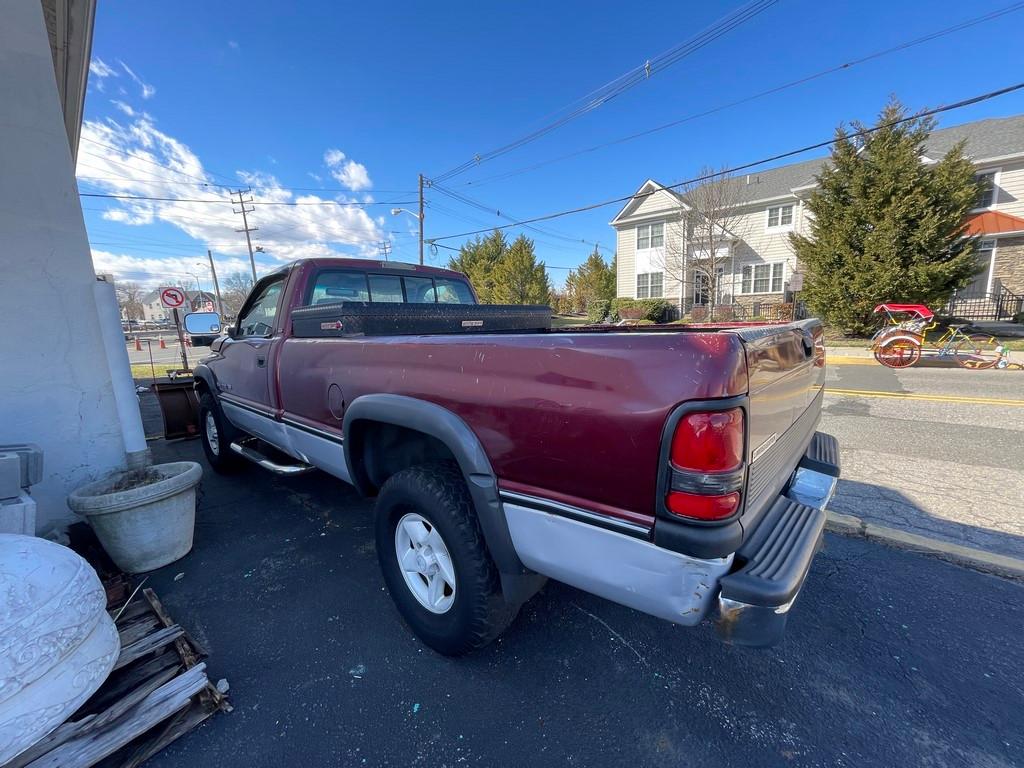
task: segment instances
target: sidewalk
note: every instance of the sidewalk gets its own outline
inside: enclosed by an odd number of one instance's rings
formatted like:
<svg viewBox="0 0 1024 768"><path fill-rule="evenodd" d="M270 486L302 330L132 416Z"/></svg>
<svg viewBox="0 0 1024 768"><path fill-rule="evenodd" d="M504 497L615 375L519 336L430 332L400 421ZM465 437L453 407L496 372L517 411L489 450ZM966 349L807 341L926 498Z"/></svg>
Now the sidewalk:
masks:
<svg viewBox="0 0 1024 768"><path fill-rule="evenodd" d="M826 345L826 358L828 363L840 365L847 364L871 364L878 365L874 358L873 352L866 341L863 346L850 347L846 346L832 346ZM1010 361L1016 363L1024 363L1024 351L1010 350L1007 355ZM953 358L947 358L951 363Z"/></svg>

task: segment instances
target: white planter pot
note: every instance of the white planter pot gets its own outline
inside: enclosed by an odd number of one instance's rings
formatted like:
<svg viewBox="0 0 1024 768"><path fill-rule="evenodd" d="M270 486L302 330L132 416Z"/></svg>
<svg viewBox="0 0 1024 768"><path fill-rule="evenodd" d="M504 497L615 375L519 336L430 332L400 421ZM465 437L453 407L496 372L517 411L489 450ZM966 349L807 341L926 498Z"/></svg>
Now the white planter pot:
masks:
<svg viewBox="0 0 1024 768"><path fill-rule="evenodd" d="M42 539L22 535L0 534L0 766L55 729L90 697L105 680L119 655L120 645L115 625L106 611L106 595L94 570L78 555L67 548Z"/></svg>
<svg viewBox="0 0 1024 768"><path fill-rule="evenodd" d="M161 476L159 480L137 488L117 491L110 490L124 474L120 473L77 489L69 496L68 503L72 510L86 517L104 548L119 568L130 573L150 571L168 564L184 556L192 549L196 506L196 488L202 476L201 466L194 462L175 462L154 466L150 468Z"/></svg>

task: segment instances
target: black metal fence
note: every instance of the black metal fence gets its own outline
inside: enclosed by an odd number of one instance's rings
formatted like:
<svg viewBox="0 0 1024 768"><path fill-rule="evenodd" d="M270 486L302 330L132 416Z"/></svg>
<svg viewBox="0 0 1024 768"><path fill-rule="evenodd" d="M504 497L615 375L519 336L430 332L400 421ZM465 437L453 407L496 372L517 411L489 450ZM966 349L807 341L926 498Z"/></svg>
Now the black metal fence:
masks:
<svg viewBox="0 0 1024 768"><path fill-rule="evenodd" d="M990 293L963 295L955 293L939 314L970 320L1012 320L1016 316L1024 311L1024 296L1017 295L1000 286L997 291Z"/></svg>

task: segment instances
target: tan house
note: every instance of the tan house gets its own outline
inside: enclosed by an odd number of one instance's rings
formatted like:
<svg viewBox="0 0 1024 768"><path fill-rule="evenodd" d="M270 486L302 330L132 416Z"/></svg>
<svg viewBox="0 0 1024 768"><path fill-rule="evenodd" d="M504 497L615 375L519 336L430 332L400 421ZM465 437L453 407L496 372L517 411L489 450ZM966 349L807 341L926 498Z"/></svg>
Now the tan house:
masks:
<svg viewBox="0 0 1024 768"><path fill-rule="evenodd" d="M685 196L649 178L611 222L617 233L617 296L639 298L665 298L689 311L692 306L710 303L708 279L702 272L712 246L717 275L715 304L741 304L748 310L791 300L800 283L799 266L788 238L791 232L807 233L809 213L804 206L827 159L816 159L731 178L730 213L720 218L722 231L712 244L694 241L692 215ZM932 132L922 162L933 162L963 138L967 153L988 185L969 221L969 233L981 236L978 251L980 272L973 284L958 295L985 298L1007 293L1024 296L1024 115L979 121Z"/></svg>

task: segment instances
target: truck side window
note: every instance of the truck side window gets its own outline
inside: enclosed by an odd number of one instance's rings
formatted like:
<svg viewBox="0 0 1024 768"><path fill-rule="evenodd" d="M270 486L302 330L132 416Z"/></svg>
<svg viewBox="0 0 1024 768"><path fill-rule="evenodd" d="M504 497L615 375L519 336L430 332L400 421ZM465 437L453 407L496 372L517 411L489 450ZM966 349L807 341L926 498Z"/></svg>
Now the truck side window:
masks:
<svg viewBox="0 0 1024 768"><path fill-rule="evenodd" d="M433 279L430 278L412 277L404 277L406 300L409 303L436 303Z"/></svg>
<svg viewBox="0 0 1024 768"><path fill-rule="evenodd" d="M401 277L393 275L369 275L370 299L373 303L403 303L404 299L402 286Z"/></svg>
<svg viewBox="0 0 1024 768"><path fill-rule="evenodd" d="M284 275L280 278L263 286L245 309L244 314L239 318L237 337L262 337L269 336L273 331L273 325L279 299L284 283Z"/></svg>
<svg viewBox="0 0 1024 768"><path fill-rule="evenodd" d="M435 278L437 301L441 303L464 304L475 304L476 302L467 284L464 281L445 278Z"/></svg>
<svg viewBox="0 0 1024 768"><path fill-rule="evenodd" d="M308 303L310 305L320 305L347 301L360 302L366 302L370 300L366 274L362 272L342 271L324 271L317 275Z"/></svg>

